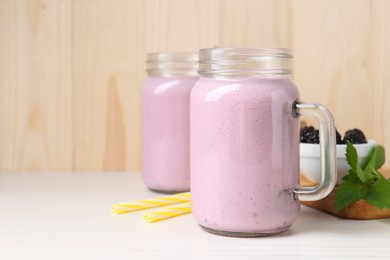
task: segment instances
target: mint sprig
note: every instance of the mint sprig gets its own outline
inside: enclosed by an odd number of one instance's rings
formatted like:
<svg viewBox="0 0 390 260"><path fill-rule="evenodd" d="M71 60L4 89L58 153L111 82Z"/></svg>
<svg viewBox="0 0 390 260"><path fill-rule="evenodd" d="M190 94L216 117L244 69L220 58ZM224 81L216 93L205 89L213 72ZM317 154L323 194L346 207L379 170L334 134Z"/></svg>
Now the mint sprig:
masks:
<svg viewBox="0 0 390 260"><path fill-rule="evenodd" d="M368 159L363 168L359 166L357 152L354 146L349 142L347 142L346 153L346 158L348 163L351 168L348 174L343 178L341 183L338 187L335 194L334 207L336 211L340 210L361 199L363 199L372 206L379 208L390 208L390 180L386 180L378 171L383 165L385 161L385 150L383 146L378 145L373 148Z"/></svg>

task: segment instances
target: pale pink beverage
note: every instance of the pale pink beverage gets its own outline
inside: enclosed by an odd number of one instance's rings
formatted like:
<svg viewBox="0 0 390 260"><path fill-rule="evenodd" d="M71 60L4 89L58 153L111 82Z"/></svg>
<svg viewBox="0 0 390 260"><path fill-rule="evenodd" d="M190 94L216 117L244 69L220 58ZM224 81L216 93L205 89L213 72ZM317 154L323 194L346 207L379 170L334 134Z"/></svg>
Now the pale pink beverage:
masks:
<svg viewBox="0 0 390 260"><path fill-rule="evenodd" d="M193 205L195 216L202 226L216 229L221 228L225 230L241 232L264 232L276 230L281 231L289 227L299 214L299 202L290 198L289 192L280 192L299 185L299 168L298 153L299 119L293 117L290 109L293 103L298 97L297 89L289 79L266 79L228 80L218 80L202 79L195 85L192 100L192 148L193 158L192 171L210 173L207 178L197 175L192 177Z"/></svg>
<svg viewBox="0 0 390 260"><path fill-rule="evenodd" d="M260 236L282 232L289 228L299 215L300 209L299 199L306 199L299 187L299 120L298 116L299 96L298 90L289 77L290 71L287 63L291 57L288 50L282 49L203 49L200 53L200 78L193 88L191 96L191 189L193 214L197 222L207 230L213 233L234 236ZM317 193L307 199L318 199L319 191L307 191Z"/></svg>
<svg viewBox="0 0 390 260"><path fill-rule="evenodd" d="M142 104L142 175L145 185L150 189L168 193L184 191L188 191L190 187L189 144L189 101L191 89L197 80L197 54L193 53L156 53L148 55L148 77L143 83L141 92Z"/></svg>

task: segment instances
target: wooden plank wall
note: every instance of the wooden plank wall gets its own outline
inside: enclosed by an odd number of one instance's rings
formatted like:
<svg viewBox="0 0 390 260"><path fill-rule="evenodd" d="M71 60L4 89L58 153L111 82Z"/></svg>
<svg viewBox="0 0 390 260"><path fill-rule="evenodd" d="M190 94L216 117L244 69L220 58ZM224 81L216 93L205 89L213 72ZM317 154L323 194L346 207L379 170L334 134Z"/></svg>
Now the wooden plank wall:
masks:
<svg viewBox="0 0 390 260"><path fill-rule="evenodd" d="M0 171L32 170L57 171L75 171L140 170L140 85L145 76L144 65L145 53L153 51L181 51L196 50L203 47L282 47L291 48L294 54L294 79L300 88L302 100L323 103L333 111L337 126L341 132L353 127L360 127L370 137L390 148L390 1L384 0L313 0L257 0L31 0L0 0ZM388 167L390 159L388 154L387 159Z"/></svg>

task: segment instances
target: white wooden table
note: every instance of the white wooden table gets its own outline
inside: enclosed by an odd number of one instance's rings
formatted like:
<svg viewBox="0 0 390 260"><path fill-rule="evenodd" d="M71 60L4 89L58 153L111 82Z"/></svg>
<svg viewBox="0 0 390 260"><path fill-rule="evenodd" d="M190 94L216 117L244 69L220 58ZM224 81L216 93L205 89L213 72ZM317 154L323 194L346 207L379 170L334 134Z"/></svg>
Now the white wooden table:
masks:
<svg viewBox="0 0 390 260"><path fill-rule="evenodd" d="M191 215L187 215L164 221L146 225L142 220L142 212L120 215L110 215L110 204L157 196L143 186L139 173L0 173L0 259L168 259L288 259L327 259L332 258L343 259L368 259L377 258L390 259L390 219L366 221L357 221L340 219L304 206L300 217L290 230L277 236L261 238L232 238L213 235L205 232L196 224Z"/></svg>

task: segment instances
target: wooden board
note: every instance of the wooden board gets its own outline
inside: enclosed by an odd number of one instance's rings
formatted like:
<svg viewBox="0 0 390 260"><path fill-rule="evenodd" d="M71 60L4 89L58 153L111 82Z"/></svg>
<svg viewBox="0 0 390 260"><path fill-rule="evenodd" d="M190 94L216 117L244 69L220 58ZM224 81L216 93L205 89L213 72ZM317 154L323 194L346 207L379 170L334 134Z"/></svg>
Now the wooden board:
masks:
<svg viewBox="0 0 390 260"><path fill-rule="evenodd" d="M52 1L47 0L37 1L24 1L0 0L0 163L0 170L9 170L13 171L22 170L36 171L41 170L52 171L59 170L68 171L72 170L73 155L72 138L72 100L71 67L71 38L72 6L71 1L64 0Z"/></svg>
<svg viewBox="0 0 390 260"><path fill-rule="evenodd" d="M334 196L337 189L337 185L334 190L325 198L319 201L310 201L302 202L302 204L307 206L312 207L333 215L343 218L363 220L385 218L390 218L390 209L380 209L372 206L363 200L360 200L354 203L340 211L336 211L333 206L334 202ZM311 186L316 184L309 181L302 174L301 179L301 184L304 186ZM386 168L380 172L386 177L390 177L390 168Z"/></svg>

